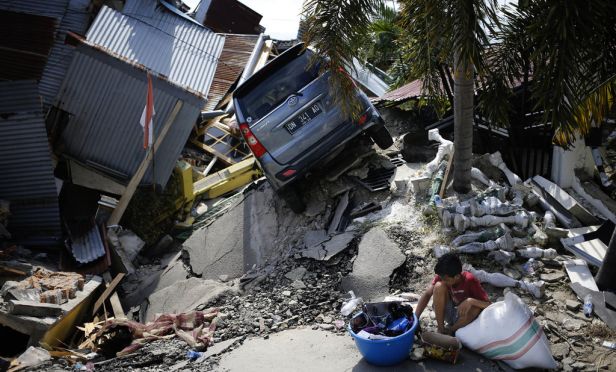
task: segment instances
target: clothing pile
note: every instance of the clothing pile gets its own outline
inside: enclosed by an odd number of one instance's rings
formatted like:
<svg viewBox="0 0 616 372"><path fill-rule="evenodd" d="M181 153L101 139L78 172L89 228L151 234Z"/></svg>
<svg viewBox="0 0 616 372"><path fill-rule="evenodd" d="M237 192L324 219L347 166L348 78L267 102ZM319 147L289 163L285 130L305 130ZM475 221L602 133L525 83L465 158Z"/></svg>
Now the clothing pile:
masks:
<svg viewBox="0 0 616 372"><path fill-rule="evenodd" d="M353 317L350 322L351 329L360 338L371 340L387 340L401 335L412 328L414 320L412 307L409 303L399 302L381 302L377 303L366 303L362 305L362 311Z"/></svg>

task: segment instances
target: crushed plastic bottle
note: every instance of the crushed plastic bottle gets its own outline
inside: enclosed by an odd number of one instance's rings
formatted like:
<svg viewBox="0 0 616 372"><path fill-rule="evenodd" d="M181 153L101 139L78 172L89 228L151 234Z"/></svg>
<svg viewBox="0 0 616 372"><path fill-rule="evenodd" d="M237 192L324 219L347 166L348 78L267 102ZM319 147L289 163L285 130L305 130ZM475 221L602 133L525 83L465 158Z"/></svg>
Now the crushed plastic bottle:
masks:
<svg viewBox="0 0 616 372"><path fill-rule="evenodd" d="M591 294L589 294L584 297L584 299L583 312L585 316L589 318L592 316L593 308L592 298Z"/></svg>
<svg viewBox="0 0 616 372"><path fill-rule="evenodd" d="M525 275L532 275L535 273L536 269L537 266L534 258L530 258L527 262L522 265L522 268Z"/></svg>
<svg viewBox="0 0 616 372"><path fill-rule="evenodd" d="M188 350L186 355L189 360L193 361L199 358L203 355L203 352L194 351L192 350Z"/></svg>
<svg viewBox="0 0 616 372"><path fill-rule="evenodd" d="M352 291L347 292L351 295L351 299L343 304L340 311L343 316L347 316L351 314L355 309L358 306L363 302L362 298L358 297L356 297L353 291Z"/></svg>

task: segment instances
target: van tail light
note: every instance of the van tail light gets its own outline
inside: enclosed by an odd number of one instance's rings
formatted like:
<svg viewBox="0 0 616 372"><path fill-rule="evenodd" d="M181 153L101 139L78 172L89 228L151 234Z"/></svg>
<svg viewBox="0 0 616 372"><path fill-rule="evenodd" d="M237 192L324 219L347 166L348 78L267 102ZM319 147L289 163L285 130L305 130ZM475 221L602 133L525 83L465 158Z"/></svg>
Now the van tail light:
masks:
<svg viewBox="0 0 616 372"><path fill-rule="evenodd" d="M264 147L257 139L253 134L250 129L248 123L241 123L239 126L242 134L248 145L253 153L255 157L259 158L263 156L266 152Z"/></svg>
<svg viewBox="0 0 616 372"><path fill-rule="evenodd" d="M369 114L365 113L364 114L360 116L358 120L358 124L361 126L367 121L368 115Z"/></svg>

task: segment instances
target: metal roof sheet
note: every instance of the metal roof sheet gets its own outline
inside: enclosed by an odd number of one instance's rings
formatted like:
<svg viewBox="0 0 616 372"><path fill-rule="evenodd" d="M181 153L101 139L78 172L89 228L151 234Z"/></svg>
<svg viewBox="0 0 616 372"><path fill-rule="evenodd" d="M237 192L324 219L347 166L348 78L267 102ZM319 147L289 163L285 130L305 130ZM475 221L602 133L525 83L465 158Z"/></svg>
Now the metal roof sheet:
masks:
<svg viewBox="0 0 616 372"><path fill-rule="evenodd" d="M57 18L61 18L70 0L31 0L27 1L21 0L2 0L0 3L0 9L9 10L11 11L45 16Z"/></svg>
<svg viewBox="0 0 616 372"><path fill-rule="evenodd" d="M225 42L208 96L208 101L203 110L210 111L214 109L230 88L241 74L247 63L259 37L258 35L247 35L225 34Z"/></svg>
<svg viewBox="0 0 616 372"><path fill-rule="evenodd" d="M125 10L126 14L122 14L104 6L99 13L86 35L88 41L118 54L126 59L143 65L159 74L166 76L172 83L199 92L206 96L209 90L224 43L224 37L214 33L205 28L189 22L176 15L165 10L153 9L149 24L142 19L149 16L145 14L136 15L130 12L130 8ZM162 11L168 12L155 19L154 13Z"/></svg>
<svg viewBox="0 0 616 372"><path fill-rule="evenodd" d="M102 257L106 254L104 243L103 243L100 231L96 223L87 233L79 237L73 238L71 244L71 250L73 255L77 262L82 263L88 263L94 261L99 258Z"/></svg>
<svg viewBox="0 0 616 372"><path fill-rule="evenodd" d="M39 90L43 98L44 105L51 105L61 85L73 55L74 47L65 43L66 34L70 31L81 35L85 35L90 19L90 13L88 12L89 0L71 0L62 17L58 28L56 34L55 40L39 83Z"/></svg>
<svg viewBox="0 0 616 372"><path fill-rule="evenodd" d="M375 99L374 102L387 101L396 102L412 98L421 96L422 82L421 80L415 80L407 84L387 93Z"/></svg>
<svg viewBox="0 0 616 372"><path fill-rule="evenodd" d="M41 75L46 64L49 52L53 44L55 31L58 23L56 18L10 11L0 9L0 80L38 80Z"/></svg>
<svg viewBox="0 0 616 372"><path fill-rule="evenodd" d="M100 165L100 169L109 172L108 168L127 177L132 176L145 156L142 128L139 123L145 104L147 86L146 73L142 66L122 60L106 51L83 42L77 48L74 56L56 100L55 106L69 113L69 121L62 134L62 140L67 153L87 164ZM184 102L153 161L155 169L152 175L152 165L145 176L143 182L165 185L185 144L205 101L204 97L195 95L173 84L163 77L153 74L153 91L155 112L154 121L154 136L158 135L178 99Z"/></svg>
<svg viewBox="0 0 616 372"><path fill-rule="evenodd" d="M34 81L0 82L0 198L9 200L11 213L7 228L16 237L48 237L56 239L61 235L61 227L57 192L52 163L38 88Z"/></svg>
<svg viewBox="0 0 616 372"><path fill-rule="evenodd" d="M0 4L0 9L16 12L56 18L57 26L53 40L53 45L43 65L42 74L39 79L39 91L43 97L43 101L46 106L52 103L61 84L72 57L74 47L64 43L66 32L71 31L82 35L86 32L90 17L88 9L90 0L32 0L28 1L20 0L2 0ZM20 63L26 66L34 66L30 63L21 59Z"/></svg>

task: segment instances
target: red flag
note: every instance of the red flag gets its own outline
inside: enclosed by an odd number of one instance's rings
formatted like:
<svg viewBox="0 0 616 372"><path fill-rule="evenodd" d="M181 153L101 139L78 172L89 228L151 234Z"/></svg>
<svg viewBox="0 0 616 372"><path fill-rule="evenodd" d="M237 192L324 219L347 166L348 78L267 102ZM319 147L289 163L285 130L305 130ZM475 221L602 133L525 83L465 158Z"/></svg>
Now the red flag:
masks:
<svg viewBox="0 0 616 372"><path fill-rule="evenodd" d="M140 120L140 123L143 128L144 132L144 149L150 148L153 144L153 134L154 130L153 125L153 116L155 115L153 93L151 76L149 72L147 74L148 86L146 100L146 104Z"/></svg>

